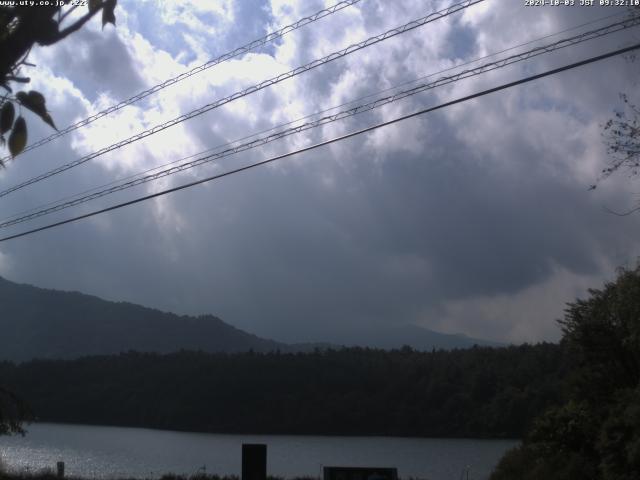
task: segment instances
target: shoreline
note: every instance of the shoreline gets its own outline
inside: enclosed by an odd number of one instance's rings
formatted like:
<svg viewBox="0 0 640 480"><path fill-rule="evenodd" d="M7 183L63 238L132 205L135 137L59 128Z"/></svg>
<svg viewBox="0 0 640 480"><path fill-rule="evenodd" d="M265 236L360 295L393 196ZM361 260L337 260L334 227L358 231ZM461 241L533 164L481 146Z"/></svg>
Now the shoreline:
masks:
<svg viewBox="0 0 640 480"><path fill-rule="evenodd" d="M154 432L162 432L178 434L201 435L216 435L252 437L268 436L269 437L295 437L299 438L310 437L320 437L327 438L331 437L350 438L383 439L435 440L441 441L446 440L456 441L457 440L480 441L509 441L518 442L523 439L505 436L494 437L484 436L471 437L453 436L426 436L369 434L363 433L359 434L343 433L276 433L254 432L229 432L221 431L187 430L171 429L149 426L144 426L109 424L86 423L55 421L34 421L23 425L25 431L25 435L28 435L30 426L36 425L41 426L60 426L113 429L138 430ZM19 434L14 437L21 437Z"/></svg>

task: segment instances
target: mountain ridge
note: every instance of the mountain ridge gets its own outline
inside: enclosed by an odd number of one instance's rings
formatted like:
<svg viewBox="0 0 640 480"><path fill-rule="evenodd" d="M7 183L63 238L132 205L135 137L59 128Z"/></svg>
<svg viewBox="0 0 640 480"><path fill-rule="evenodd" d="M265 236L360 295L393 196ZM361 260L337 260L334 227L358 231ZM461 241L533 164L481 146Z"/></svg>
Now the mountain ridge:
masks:
<svg viewBox="0 0 640 480"><path fill-rule="evenodd" d="M392 349L406 345L419 350L466 348L475 345L490 345L493 343L458 335L443 334L416 326L404 326L395 336L388 333L362 332L353 334L354 338L332 343L302 343L290 344L260 337L235 327L210 314L196 316L180 315L128 302L114 302L76 291L64 291L42 288L27 284L17 284L0 276L0 360L23 362L33 359L68 359L96 355L110 355L130 351L168 353L184 350L230 353L252 351L259 352L304 352L316 349L339 348L343 345ZM383 338L384 342L376 341L376 336Z"/></svg>
<svg viewBox="0 0 640 480"><path fill-rule="evenodd" d="M263 352L287 348L286 344L258 337L229 325L213 315L189 316L171 313L127 302L113 302L78 292L67 292L14 283L0 276L0 303L3 312L0 318L0 359L22 361L34 358L60 358L67 359L91 355L109 355L133 350L163 353L175 352L182 349L232 353L251 350Z"/></svg>

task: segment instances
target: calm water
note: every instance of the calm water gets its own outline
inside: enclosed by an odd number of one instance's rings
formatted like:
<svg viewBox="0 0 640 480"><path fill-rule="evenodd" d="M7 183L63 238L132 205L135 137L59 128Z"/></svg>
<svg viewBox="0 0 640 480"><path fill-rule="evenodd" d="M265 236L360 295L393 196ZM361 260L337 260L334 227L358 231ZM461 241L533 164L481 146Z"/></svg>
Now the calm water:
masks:
<svg viewBox="0 0 640 480"><path fill-rule="evenodd" d="M241 466L241 443L267 443L268 474L287 477L308 475L321 477L321 466L362 466L397 467L399 476L435 480L458 480L465 466L470 466L469 479L485 479L503 453L516 443L512 441L393 438L387 437L335 437L204 434L129 428L48 424L30 425L26 437L0 437L0 455L4 464L11 468L35 471L46 467L55 468L56 461L65 460L67 474L96 478L131 477L156 477L166 472L193 474L204 467L208 473L240 475Z"/></svg>

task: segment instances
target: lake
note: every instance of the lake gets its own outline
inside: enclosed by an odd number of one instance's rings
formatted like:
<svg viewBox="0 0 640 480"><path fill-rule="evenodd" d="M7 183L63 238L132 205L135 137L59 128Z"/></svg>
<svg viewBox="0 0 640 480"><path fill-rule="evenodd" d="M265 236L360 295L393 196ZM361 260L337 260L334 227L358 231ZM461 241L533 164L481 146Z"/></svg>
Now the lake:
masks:
<svg viewBox="0 0 640 480"><path fill-rule="evenodd" d="M505 451L515 445L516 441L453 439L426 439L383 437L357 437L203 434L133 428L90 426L39 423L29 426L26 437L0 437L0 458L8 468L35 471L48 467L55 469L56 461L65 461L67 474L95 478L134 477L142 478L157 477L164 473L192 474L202 470L210 473L239 475L241 471L241 444L246 443L267 443L267 462L268 474L282 477L304 476L320 477L322 466L358 466L397 467L399 478L413 477L432 480L459 480L464 469L469 467L469 479L477 480L486 478Z"/></svg>

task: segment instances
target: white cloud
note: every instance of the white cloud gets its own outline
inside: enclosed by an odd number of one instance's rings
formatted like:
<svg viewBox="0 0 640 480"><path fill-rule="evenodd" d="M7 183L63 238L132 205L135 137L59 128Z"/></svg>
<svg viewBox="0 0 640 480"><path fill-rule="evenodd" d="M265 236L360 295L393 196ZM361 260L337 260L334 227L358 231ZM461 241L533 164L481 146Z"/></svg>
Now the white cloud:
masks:
<svg viewBox="0 0 640 480"><path fill-rule="evenodd" d="M208 21L214 19L218 22L225 24L231 23L235 20L232 5L232 0L213 1L205 0L185 0L178 2L157 1L156 6L164 23L169 26L177 24L183 25L190 31L199 34L207 36L219 28L217 24L212 25Z"/></svg>
<svg viewBox="0 0 640 480"><path fill-rule="evenodd" d="M608 274L581 275L560 267L555 267L549 278L538 284L534 284L514 294L502 294L487 296L478 296L446 302L442 307L434 312L425 313L422 322L425 326L449 333L455 333L463 331L476 338L488 338L515 343L546 341L556 341L561 337L561 331L557 321L563 317L567 303L572 302L579 298L586 298L588 288L598 288L606 281L610 281L613 276L611 267L603 268Z"/></svg>

